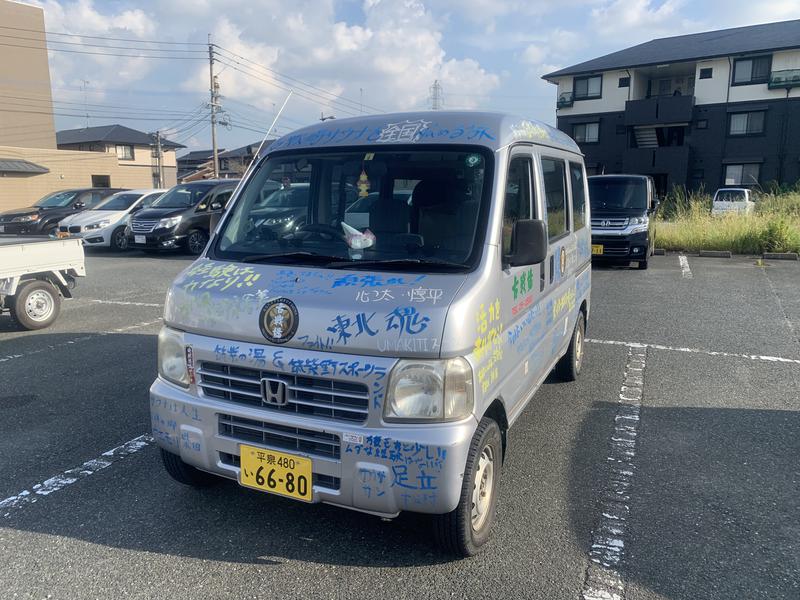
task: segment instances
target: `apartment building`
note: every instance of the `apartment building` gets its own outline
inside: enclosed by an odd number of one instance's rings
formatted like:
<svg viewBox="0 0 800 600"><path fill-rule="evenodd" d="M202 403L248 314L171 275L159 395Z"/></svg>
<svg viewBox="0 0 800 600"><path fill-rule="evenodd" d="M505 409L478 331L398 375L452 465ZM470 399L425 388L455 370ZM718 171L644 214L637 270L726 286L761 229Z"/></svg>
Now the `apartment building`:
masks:
<svg viewBox="0 0 800 600"><path fill-rule="evenodd" d="M586 156L587 168L593 173L636 173L652 175L661 195L675 186L712 190L724 185L762 186L770 182L793 183L800 179L800 19L654 40L547 74L542 78L557 85L557 127L574 138Z"/></svg>

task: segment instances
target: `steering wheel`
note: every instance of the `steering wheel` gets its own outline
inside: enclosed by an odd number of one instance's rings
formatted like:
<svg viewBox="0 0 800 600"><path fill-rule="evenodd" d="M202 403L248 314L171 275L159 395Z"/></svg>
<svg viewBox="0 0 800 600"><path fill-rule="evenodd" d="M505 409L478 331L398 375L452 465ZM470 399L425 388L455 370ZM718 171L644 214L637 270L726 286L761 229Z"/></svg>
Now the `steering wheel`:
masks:
<svg viewBox="0 0 800 600"><path fill-rule="evenodd" d="M328 240L338 239L347 242L344 233L339 228L329 225L321 223L307 223L301 225L296 228L295 233L305 233L314 234L321 239Z"/></svg>

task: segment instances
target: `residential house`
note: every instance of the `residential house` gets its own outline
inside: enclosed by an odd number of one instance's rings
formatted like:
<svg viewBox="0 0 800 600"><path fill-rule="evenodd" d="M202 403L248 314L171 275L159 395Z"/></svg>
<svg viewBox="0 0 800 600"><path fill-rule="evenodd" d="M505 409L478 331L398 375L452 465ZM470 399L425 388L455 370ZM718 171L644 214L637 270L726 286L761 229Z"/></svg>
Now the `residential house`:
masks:
<svg viewBox="0 0 800 600"><path fill-rule="evenodd" d="M193 173L206 163L211 161L213 152L210 148L206 150L201 150L191 151L184 155L176 157L177 167L177 178L180 183L185 177ZM225 151L222 148L219 152Z"/></svg>
<svg viewBox="0 0 800 600"><path fill-rule="evenodd" d="M173 186L177 183L176 149L186 147L164 138L157 139L155 134L138 131L122 125L116 124L61 131L57 132L57 147L62 150L71 150L112 153L116 158L120 167L119 175L113 185L134 188L158 187L167 188ZM92 182L92 185L112 185L104 181ZM161 161L159 166L158 148L161 152Z"/></svg>
<svg viewBox="0 0 800 600"><path fill-rule="evenodd" d="M574 138L586 156L586 163L591 173L635 173L652 175L661 195L675 186L713 190L724 185L762 186L768 182L793 183L800 179L800 20L796 20L658 39L549 73L542 78L557 85L557 127Z"/></svg>

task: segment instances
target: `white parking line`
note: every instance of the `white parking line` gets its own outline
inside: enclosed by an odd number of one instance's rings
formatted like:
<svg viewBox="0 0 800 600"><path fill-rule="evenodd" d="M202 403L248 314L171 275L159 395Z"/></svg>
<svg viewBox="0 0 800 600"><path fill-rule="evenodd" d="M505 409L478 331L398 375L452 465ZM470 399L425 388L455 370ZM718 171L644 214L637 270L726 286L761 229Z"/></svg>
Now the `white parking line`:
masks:
<svg viewBox="0 0 800 600"><path fill-rule="evenodd" d="M162 322L161 318L154 320L101 332L88 334L80 337L73 338L69 340L55 344L49 344L27 352L16 354L12 354L4 356L0 356L0 363L42 353L49 350L53 350L74 344L112 334L125 332L153 325Z"/></svg>
<svg viewBox="0 0 800 600"><path fill-rule="evenodd" d="M635 471L634 463L643 390L647 348L629 346L624 378L618 397L619 406L615 419L615 427L610 440L607 461L610 468L609 478L604 484L597 523L592 533L592 543L589 553L590 562L587 569L582 595L583 600L621 600L625 595L625 584L617 569L625 554L627 524L630 511L630 492Z"/></svg>
<svg viewBox="0 0 800 600"><path fill-rule="evenodd" d="M165 306L160 303L131 302L132 301L119 301L96 299L86 299L87 301L92 303L112 305L128 306L149 307L162 308Z"/></svg>
<svg viewBox="0 0 800 600"><path fill-rule="evenodd" d="M796 364L800 365L800 359L796 359L765 355L756 355L725 352L683 347L678 347L647 343L611 340L604 340L588 338L584 340L589 343L624 346L631 348L647 348L657 350L673 351L678 352L700 354L711 356L738 358L760 361L778 363Z"/></svg>
<svg viewBox="0 0 800 600"><path fill-rule="evenodd" d="M689 266L688 259L686 256L681 254L679 257L679 262L681 269L682 273L682 277L688 279L692 279L693 275Z"/></svg>
<svg viewBox="0 0 800 600"><path fill-rule="evenodd" d="M0 512L5 519L10 516L14 510L24 505L37 502L43 496L47 496L112 465L114 463L143 449L153 442L152 436L146 434L137 437L117 447L103 453L99 457L85 462L78 467L70 469L33 486L30 490L24 490L17 494L0 501Z"/></svg>

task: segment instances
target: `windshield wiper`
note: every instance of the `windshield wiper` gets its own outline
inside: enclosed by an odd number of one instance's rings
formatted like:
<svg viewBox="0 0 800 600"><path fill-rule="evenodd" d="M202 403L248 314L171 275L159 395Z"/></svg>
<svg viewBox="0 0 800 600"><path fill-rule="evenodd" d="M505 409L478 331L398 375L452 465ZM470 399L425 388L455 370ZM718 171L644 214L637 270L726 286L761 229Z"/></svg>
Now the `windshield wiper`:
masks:
<svg viewBox="0 0 800 600"><path fill-rule="evenodd" d="M465 270L469 268L468 266L463 264L449 261L414 258L402 258L400 259L372 260L353 260L329 263L328 267L335 268L347 267L351 268L374 267L380 267L385 266L394 267L399 266L410 267L423 267L433 266L456 270Z"/></svg>
<svg viewBox="0 0 800 600"><path fill-rule="evenodd" d="M270 262L274 260L283 258L288 259L300 259L307 262L311 262L315 264L323 264L328 266L328 263L333 264L331 261L339 261L343 258L339 256L322 255L307 251L294 251L290 252L269 253L248 255L238 260L242 262L249 263Z"/></svg>

